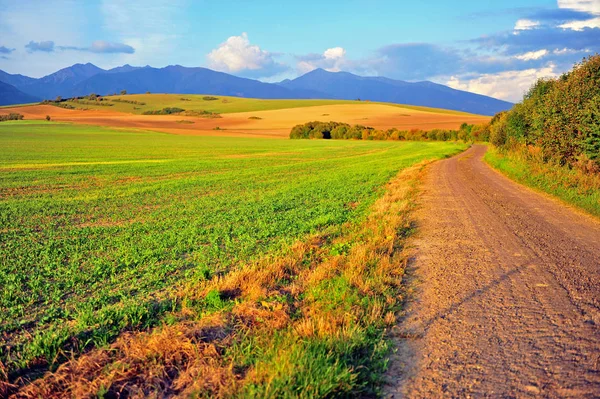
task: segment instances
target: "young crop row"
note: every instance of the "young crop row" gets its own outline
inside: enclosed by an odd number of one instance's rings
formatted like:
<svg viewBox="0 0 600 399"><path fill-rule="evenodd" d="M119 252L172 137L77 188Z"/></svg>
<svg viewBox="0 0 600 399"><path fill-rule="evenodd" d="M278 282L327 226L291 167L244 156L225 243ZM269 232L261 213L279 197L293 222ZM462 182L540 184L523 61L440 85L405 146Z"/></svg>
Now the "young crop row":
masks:
<svg viewBox="0 0 600 399"><path fill-rule="evenodd" d="M19 385L40 374L31 370L55 369L59 364L88 350L107 345L128 331L143 331L172 321L172 315L193 304L180 295L182 287L214 281L257 259L284 253L293 243L309 235L319 234L346 223L362 221L386 182L402 168L428 158L441 158L462 148L452 143L375 143L267 140L177 136L146 132L129 132L61 124L13 122L0 126L0 141L4 149L0 161L0 284L3 288L0 302L0 352L0 366L6 382ZM194 300L218 305L223 298L207 295Z"/></svg>

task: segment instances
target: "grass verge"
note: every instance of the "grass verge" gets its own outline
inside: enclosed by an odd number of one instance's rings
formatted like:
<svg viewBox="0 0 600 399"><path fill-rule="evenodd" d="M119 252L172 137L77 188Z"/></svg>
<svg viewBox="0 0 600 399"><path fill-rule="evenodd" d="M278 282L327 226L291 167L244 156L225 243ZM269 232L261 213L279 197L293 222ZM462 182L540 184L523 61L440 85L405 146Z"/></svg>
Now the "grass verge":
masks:
<svg viewBox="0 0 600 399"><path fill-rule="evenodd" d="M147 331L122 334L113 344L89 352L62 365L56 370L22 389L16 397L114 397L122 395L129 397L159 397L177 395L188 397L290 397L369 396L377 394L381 375L385 368L389 345L385 335L386 327L394 324L402 298L401 285L407 258L403 248L405 240L412 230L411 216L425 162L402 170L386 187L384 195L371 206L369 216L359 223L347 223L294 244L284 255L275 258L266 256L254 262L248 263L225 275L183 286L176 296L179 308L168 315L166 323Z"/></svg>
<svg viewBox="0 0 600 399"><path fill-rule="evenodd" d="M531 154L529 150L502 152L490 146L484 158L487 163L510 178L522 184L542 191L557 197L566 202L584 210L600 218L600 175L584 173L578 170L540 162L536 160L536 154Z"/></svg>

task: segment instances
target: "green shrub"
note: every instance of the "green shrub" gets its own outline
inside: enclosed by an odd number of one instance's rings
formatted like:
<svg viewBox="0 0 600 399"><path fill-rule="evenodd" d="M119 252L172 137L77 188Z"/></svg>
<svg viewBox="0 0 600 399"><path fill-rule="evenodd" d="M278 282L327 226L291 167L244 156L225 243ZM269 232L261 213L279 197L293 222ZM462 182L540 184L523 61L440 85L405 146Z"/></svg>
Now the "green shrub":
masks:
<svg viewBox="0 0 600 399"><path fill-rule="evenodd" d="M493 145L498 146L502 146L506 143L507 137L506 129L507 121L507 113L502 113L495 123L491 125L490 132L490 141Z"/></svg>
<svg viewBox="0 0 600 399"><path fill-rule="evenodd" d="M167 107L160 110L152 110L143 112L144 115L165 115L178 114L184 112L185 110L181 108L175 107Z"/></svg>
<svg viewBox="0 0 600 399"><path fill-rule="evenodd" d="M6 115L0 115L0 122L4 121L17 120L22 120L24 119L24 115L17 113L10 113Z"/></svg>
<svg viewBox="0 0 600 399"><path fill-rule="evenodd" d="M541 149L543 162L548 162L575 167L586 164L585 169L591 171L600 168L600 55L595 55L574 66L573 70L556 79L541 79L536 82L524 97L523 101L517 105L505 115L501 114L495 116L491 123L490 139L496 146L505 147L520 145L531 145ZM595 163L596 167L589 165L588 161Z"/></svg>

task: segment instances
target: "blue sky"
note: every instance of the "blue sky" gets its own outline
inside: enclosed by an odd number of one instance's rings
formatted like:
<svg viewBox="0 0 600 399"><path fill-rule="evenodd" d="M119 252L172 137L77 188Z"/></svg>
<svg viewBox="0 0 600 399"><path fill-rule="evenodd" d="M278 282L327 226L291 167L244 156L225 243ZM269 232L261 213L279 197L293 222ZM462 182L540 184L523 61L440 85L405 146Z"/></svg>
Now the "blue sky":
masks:
<svg viewBox="0 0 600 399"><path fill-rule="evenodd" d="M336 1L328 0L280 1L262 0L208 1L100 0L96 1L54 0L0 0L0 70L40 77L72 64L90 62L106 69L124 64L160 67L172 64L208 67L241 76L270 81L292 78L316 68L409 80L430 80L462 89L515 101L538 77L559 75L588 54L600 52L600 0L544 0L464 1L430 0L412 1L356 0Z"/></svg>

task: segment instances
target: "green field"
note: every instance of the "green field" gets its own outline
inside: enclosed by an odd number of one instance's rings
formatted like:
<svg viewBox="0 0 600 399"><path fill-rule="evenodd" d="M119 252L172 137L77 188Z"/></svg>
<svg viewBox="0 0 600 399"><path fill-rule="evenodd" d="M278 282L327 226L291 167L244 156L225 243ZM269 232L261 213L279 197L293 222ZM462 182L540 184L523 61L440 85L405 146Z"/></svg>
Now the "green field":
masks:
<svg viewBox="0 0 600 399"><path fill-rule="evenodd" d="M222 114L229 113L248 112L272 110L340 104L381 104L428 112L461 115L472 115L464 112L417 106L349 100L311 100L293 99L275 100L220 96L211 96L192 94L134 94L122 96L106 96L100 105L94 101L82 100L78 102L69 101L63 102L78 108L112 110L126 113L141 114L146 111L153 111L168 107L174 107L184 109L188 111L205 111ZM214 97L218 100L204 100L205 97ZM139 103L119 102L124 101L134 101ZM109 106L101 104L113 104Z"/></svg>
<svg viewBox="0 0 600 399"><path fill-rule="evenodd" d="M212 137L189 137L147 132L133 132L55 123L23 122L0 123L0 287L0 360L12 378L36 365L52 365L84 350L107 345L125 330L144 330L169 320L166 316L182 306L175 298L185 284L207 281L254 260L285 253L292 244L308 236L338 229L342 225L363 222L375 200L382 195L385 184L400 170L419 161L444 157L464 149L464 144L429 142L374 142L315 140L297 141Z"/></svg>

